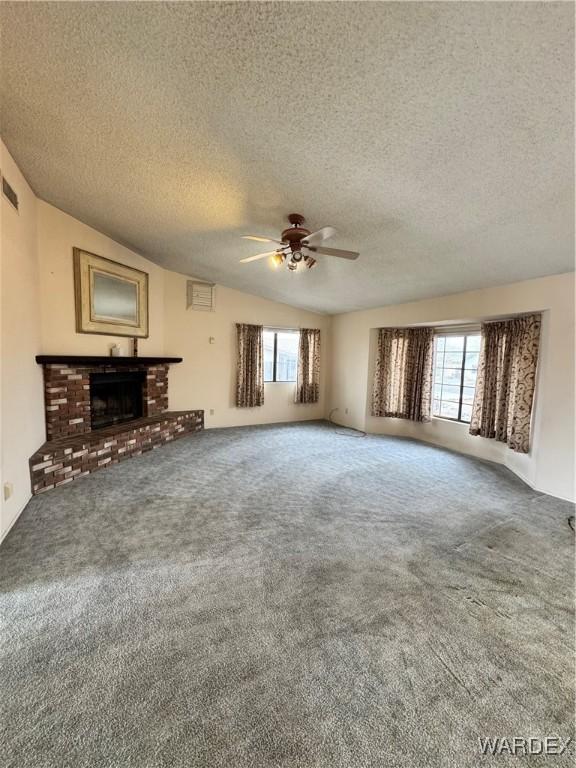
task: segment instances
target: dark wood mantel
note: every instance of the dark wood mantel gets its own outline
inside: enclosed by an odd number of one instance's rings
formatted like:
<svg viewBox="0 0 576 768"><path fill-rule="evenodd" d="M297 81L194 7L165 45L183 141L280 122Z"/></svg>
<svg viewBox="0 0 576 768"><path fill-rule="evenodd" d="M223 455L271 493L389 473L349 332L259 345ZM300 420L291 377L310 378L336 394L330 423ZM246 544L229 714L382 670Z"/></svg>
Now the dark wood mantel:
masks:
<svg viewBox="0 0 576 768"><path fill-rule="evenodd" d="M46 365L55 364L60 364L80 366L111 366L115 367L128 366L133 366L136 364L153 366L155 365L181 363L183 359L182 357L175 357L107 356L52 355L37 355L35 359L38 364Z"/></svg>

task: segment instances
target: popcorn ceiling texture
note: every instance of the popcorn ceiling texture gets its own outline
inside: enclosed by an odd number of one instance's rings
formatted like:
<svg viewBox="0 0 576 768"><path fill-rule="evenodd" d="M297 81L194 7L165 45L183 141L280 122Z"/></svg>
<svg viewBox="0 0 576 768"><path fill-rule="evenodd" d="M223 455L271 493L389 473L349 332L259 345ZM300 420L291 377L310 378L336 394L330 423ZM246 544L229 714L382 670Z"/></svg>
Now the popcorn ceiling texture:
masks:
<svg viewBox="0 0 576 768"><path fill-rule="evenodd" d="M28 180L42 198L171 269L314 310L336 312L424 298L567 271L573 267L573 4L567 3L27 3L2 3L2 136ZM238 259L259 252L260 245L239 239L243 233L278 235L289 211L303 212L312 228L332 223L340 232L330 245L361 250L356 264L324 257L316 270L301 275L270 271L266 262L240 266Z"/></svg>

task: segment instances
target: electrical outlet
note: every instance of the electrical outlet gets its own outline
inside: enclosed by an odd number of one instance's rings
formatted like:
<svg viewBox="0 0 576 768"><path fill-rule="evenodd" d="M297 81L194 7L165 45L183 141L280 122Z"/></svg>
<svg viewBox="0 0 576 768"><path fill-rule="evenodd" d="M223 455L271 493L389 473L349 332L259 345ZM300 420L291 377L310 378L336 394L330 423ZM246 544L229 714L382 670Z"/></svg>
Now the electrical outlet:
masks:
<svg viewBox="0 0 576 768"><path fill-rule="evenodd" d="M4 499L5 501L9 499L13 494L13 487L12 483L6 482L3 487L3 493Z"/></svg>
<svg viewBox="0 0 576 768"><path fill-rule="evenodd" d="M209 413L212 417L214 414L214 409L210 409Z"/></svg>

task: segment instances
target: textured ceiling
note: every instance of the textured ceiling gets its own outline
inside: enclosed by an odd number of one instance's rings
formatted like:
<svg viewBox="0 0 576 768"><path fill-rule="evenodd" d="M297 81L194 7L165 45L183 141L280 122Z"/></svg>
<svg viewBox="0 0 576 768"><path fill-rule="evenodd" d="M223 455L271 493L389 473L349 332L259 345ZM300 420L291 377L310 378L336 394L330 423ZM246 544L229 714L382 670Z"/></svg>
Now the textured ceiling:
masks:
<svg viewBox="0 0 576 768"><path fill-rule="evenodd" d="M574 202L573 195L574 24L572 3L495 2L307 3L5 3L0 4L2 28L2 136L37 195L169 268L277 300L321 311L337 312L435 296L573 269ZM315 270L298 274L271 270L265 261L240 266L238 260L268 247L239 239L243 233L278 235L289 211L303 212L312 228L333 224L339 234L326 245L360 250L356 263L324 258Z"/></svg>

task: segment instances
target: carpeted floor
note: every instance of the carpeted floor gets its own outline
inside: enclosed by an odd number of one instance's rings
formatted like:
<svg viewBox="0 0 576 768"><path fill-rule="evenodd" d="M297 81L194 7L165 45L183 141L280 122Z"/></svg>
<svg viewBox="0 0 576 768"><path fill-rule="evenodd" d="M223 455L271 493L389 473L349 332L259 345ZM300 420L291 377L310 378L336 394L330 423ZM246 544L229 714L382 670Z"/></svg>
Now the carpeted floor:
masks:
<svg viewBox="0 0 576 768"><path fill-rule="evenodd" d="M1 698L2 763L15 768L271 768L381 768L573 765L573 745L559 757L481 757L479 737L572 736L574 665L572 505L531 490L504 468L419 443L392 438L342 436L326 423L206 431L33 499L0 550L3 627Z"/></svg>

